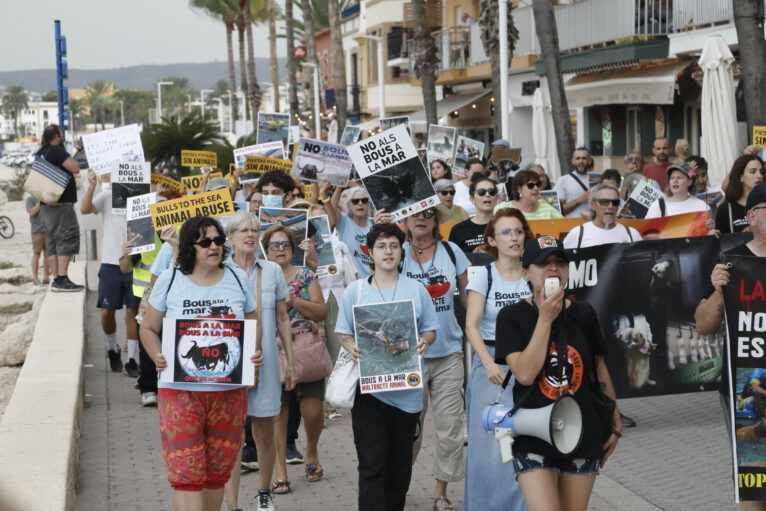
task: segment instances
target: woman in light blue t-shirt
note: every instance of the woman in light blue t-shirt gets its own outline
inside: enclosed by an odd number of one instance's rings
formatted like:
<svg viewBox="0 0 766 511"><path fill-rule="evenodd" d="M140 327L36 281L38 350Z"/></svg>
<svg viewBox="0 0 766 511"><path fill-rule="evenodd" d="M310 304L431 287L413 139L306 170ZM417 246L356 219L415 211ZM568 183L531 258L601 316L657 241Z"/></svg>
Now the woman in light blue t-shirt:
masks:
<svg viewBox="0 0 766 511"><path fill-rule="evenodd" d="M468 426L468 445L466 455L464 510L499 511L524 511L526 506L523 494L516 480L513 464L503 464L499 447L493 436L487 434L482 428L482 416L484 409L496 399L508 368L494 363L496 327L496 317L502 308L530 296L531 292L527 283L522 277L520 258L526 241L534 237L522 212L513 208L504 208L497 211L490 220L485 231L485 241L488 246L487 251L496 257L496 261L487 266L478 268L468 284L468 301L466 317L466 333L474 352L471 371L466 391L466 411ZM501 403L506 406L514 406L510 388L501 395Z"/></svg>
<svg viewBox="0 0 766 511"><path fill-rule="evenodd" d="M343 190L338 186L331 199L331 205L335 209L338 220L336 231L339 238L348 248L356 267L357 273L361 278L370 275L370 258L366 241L366 236L372 226L368 216L369 210L369 199L363 187L359 186L349 188L345 201L346 214L339 209L340 196Z"/></svg>

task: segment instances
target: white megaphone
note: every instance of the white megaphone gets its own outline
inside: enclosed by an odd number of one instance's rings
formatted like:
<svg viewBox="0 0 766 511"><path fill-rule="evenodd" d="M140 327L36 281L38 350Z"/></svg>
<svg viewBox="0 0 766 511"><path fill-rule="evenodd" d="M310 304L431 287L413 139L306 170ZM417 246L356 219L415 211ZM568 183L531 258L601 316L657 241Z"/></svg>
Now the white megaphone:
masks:
<svg viewBox="0 0 766 511"><path fill-rule="evenodd" d="M512 460L512 446L514 438L521 435L533 436L541 439L552 445L561 455L567 455L573 452L580 444L582 437L582 415L580 407L576 400L570 395L565 395L546 407L534 409L519 408L513 415L508 415L512 408L494 403L486 407L483 414L483 428L489 433L494 433L496 439L500 444L502 460L505 464Z"/></svg>

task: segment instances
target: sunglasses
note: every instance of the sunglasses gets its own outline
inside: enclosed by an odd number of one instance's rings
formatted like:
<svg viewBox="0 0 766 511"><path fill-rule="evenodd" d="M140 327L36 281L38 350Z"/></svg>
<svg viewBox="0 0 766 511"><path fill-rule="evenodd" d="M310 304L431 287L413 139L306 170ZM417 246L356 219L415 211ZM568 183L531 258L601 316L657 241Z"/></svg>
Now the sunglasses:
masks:
<svg viewBox="0 0 766 511"><path fill-rule="evenodd" d="M412 217L416 218L422 215L424 219L429 219L434 217L436 213L437 212L433 209L426 209L426 210L418 212L413 214Z"/></svg>
<svg viewBox="0 0 766 511"><path fill-rule="evenodd" d="M526 183L526 187L531 190L532 190L536 187L538 188L542 188L543 184L542 181L538 181L534 182L530 181Z"/></svg>
<svg viewBox="0 0 766 511"><path fill-rule="evenodd" d="M293 245L288 241L283 241L281 242L269 242L268 245L268 249L273 250L285 250Z"/></svg>
<svg viewBox="0 0 766 511"><path fill-rule="evenodd" d="M437 192L443 195L454 196L456 193L455 189L450 191L443 191Z"/></svg>
<svg viewBox="0 0 766 511"><path fill-rule="evenodd" d="M494 196L498 193L497 189L493 187L494 188L487 188L477 189L475 190L475 194L482 197L489 193L490 196Z"/></svg>
<svg viewBox="0 0 766 511"><path fill-rule="evenodd" d="M353 198L352 197L351 202L353 205L357 205L361 203L364 204L368 204L369 200L368 198Z"/></svg>
<svg viewBox="0 0 766 511"><path fill-rule="evenodd" d="M620 205L620 200L618 199L594 199L595 202L599 205L603 207L605 207L611 204L611 205L616 207Z"/></svg>
<svg viewBox="0 0 766 511"><path fill-rule="evenodd" d="M626 161L631 162L637 162L643 160L643 158L637 157L630 157L626 159Z"/></svg>
<svg viewBox="0 0 766 511"><path fill-rule="evenodd" d="M209 248L213 243L217 246L222 246L225 242L225 236L219 236L212 239L207 237L193 243L196 245L198 245L202 248Z"/></svg>

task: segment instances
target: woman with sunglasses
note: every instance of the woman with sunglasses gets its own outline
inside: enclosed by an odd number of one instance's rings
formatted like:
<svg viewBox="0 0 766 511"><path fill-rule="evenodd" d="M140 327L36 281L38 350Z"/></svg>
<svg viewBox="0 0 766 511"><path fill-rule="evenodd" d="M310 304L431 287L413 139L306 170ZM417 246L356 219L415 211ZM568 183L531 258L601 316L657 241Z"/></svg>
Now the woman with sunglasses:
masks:
<svg viewBox="0 0 766 511"><path fill-rule="evenodd" d="M531 295L527 282L523 279L520 258L526 241L533 239L533 234L523 214L518 209L504 208L493 215L486 227L485 236L488 252L496 258L495 262L477 269L467 286L468 300L465 331L474 352L471 371L466 389L466 413L468 425L468 445L466 451L466 466L464 510L500 511L505 510L525 511L524 496L515 480L515 472L511 464L503 464L495 438L483 431L482 416L485 407L496 399L508 367L495 362L496 317L501 309ZM512 407L513 403L511 392L502 393L501 404Z"/></svg>
<svg viewBox="0 0 766 511"><path fill-rule="evenodd" d="M455 244L466 253L483 251L485 247L484 231L489 222L498 199L498 193L495 182L483 174L476 173L472 176L469 188L470 201L475 205L476 215L456 225L450 231L449 240Z"/></svg>
<svg viewBox="0 0 766 511"><path fill-rule="evenodd" d="M438 159L432 161L430 165L430 172L432 184L441 179L445 179L452 180L453 178L451 167L444 160Z"/></svg>
<svg viewBox="0 0 766 511"><path fill-rule="evenodd" d="M342 189L337 187L331 198L330 204L335 209L338 222L336 229L339 239L345 243L351 253L352 258L356 266L356 271L361 279L371 274L369 265L370 259L367 251L366 236L373 224L368 217L369 209L369 199L365 190L360 186L349 188L344 205L345 213L338 207Z"/></svg>
<svg viewBox="0 0 766 511"><path fill-rule="evenodd" d="M552 219L562 218L562 214L540 197L540 192L544 184L536 172L529 170L520 170L513 179L511 186L513 196L513 200L496 205L495 211L505 207L512 207L520 210L524 215L527 220Z"/></svg>
<svg viewBox="0 0 766 511"><path fill-rule="evenodd" d="M403 510L412 472L413 445L420 412L423 407L423 390L419 388L362 394L357 386L352 409L352 428L358 460L358 510L363 511L386 511ZM351 283L342 296L335 330L344 348L356 363L366 355L356 344L354 334L353 305L370 304L412 299L420 338L415 347L419 356L423 356L434 341L438 321L432 301L426 290L419 282L400 274L403 251L404 234L397 225L390 223L378 223L369 231L367 239L374 272L371 276Z"/></svg>
<svg viewBox="0 0 766 511"><path fill-rule="evenodd" d="M452 216L445 223L457 223L467 219L467 215L463 209L459 206L454 205L454 200L456 192L454 182L448 179L440 179L434 183L434 188L438 195L441 205L448 209L452 212Z"/></svg>
<svg viewBox="0 0 766 511"><path fill-rule="evenodd" d="M319 381L297 383L294 389L289 390L286 385L282 393L280 413L275 423L276 439L276 478L272 485L272 491L277 494L287 494L290 490L290 482L288 478L286 463L287 421L289 404L293 393L299 402L306 434L305 473L308 482L319 481L323 476L323 470L318 457L318 443L323 428L324 416L323 406L325 387L325 381L323 377ZM263 244L268 260L275 262L281 267L288 290L288 294L285 300L294 335L301 332L307 323L300 320L323 321L326 317L327 309L316 274L307 268L292 265L291 261L295 247L295 236L290 229L281 224L276 224L265 231L263 235Z"/></svg>
<svg viewBox="0 0 766 511"><path fill-rule="evenodd" d="M447 498L447 484L463 479L465 470L463 445L464 439L463 386L464 374L462 330L457 321L454 311L454 297L457 289L461 301L465 304L466 270L471 265L462 250L452 242L440 240L439 224L449 218L449 212L440 205L419 212L406 218L407 236L409 240L403 247L405 251L403 271L404 275L420 282L430 294L439 320L436 340L427 353L424 361L423 382L423 410L421 414L421 425L424 419L429 400L432 404L437 446L435 464L435 474L436 484L433 496L435 508L446 511L454 509ZM415 452L416 457L423 439L421 435L416 439Z"/></svg>
<svg viewBox="0 0 766 511"><path fill-rule="evenodd" d="M224 487L238 458L247 409L247 392L243 384L171 383L159 382L159 420L167 474L174 491L173 500L175 510L218 510L221 505ZM257 319L256 301L243 271L223 264L228 252L223 230L218 221L208 217L194 217L182 226L178 239L178 267L167 270L156 280L147 305L140 331L141 341L160 372L171 364L162 353L160 337L164 318L215 317ZM263 364L263 355L259 350L244 367L250 370ZM259 328L258 345L261 337Z"/></svg>

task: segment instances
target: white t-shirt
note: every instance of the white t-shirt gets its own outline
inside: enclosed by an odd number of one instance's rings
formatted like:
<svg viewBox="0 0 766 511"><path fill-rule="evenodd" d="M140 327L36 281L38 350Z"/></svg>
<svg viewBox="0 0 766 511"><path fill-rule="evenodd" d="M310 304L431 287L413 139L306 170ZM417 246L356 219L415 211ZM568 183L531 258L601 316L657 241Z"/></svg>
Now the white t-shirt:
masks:
<svg viewBox="0 0 766 511"><path fill-rule="evenodd" d="M588 175L581 176L575 171L573 171L561 177L554 188L558 193L559 199L565 202L571 202L577 199L589 190L589 186ZM569 213L563 216L567 218L581 218L581 213L585 211L589 208L590 201L586 200Z"/></svg>
<svg viewBox="0 0 766 511"><path fill-rule="evenodd" d="M112 212L111 203L112 197L111 190L104 190L99 193L93 198L92 202L97 211L102 214L102 232L101 263L106 264L119 265L119 261L122 256L122 245L127 236L127 225L125 215L117 215Z"/></svg>
<svg viewBox="0 0 766 511"><path fill-rule="evenodd" d="M681 202L669 202L665 199L665 216L673 216L688 213L708 211L708 207L704 201L691 196L690 195L687 199ZM659 199L650 205L647 212L646 219L657 218L662 217L660 208Z"/></svg>
<svg viewBox="0 0 766 511"><path fill-rule="evenodd" d="M464 184L462 180L454 183L455 193L453 204L460 207L468 214L469 218L476 215L476 210L475 205L470 201L469 187Z"/></svg>
<svg viewBox="0 0 766 511"><path fill-rule="evenodd" d="M604 229L598 227L591 221L579 226L573 228L564 239L563 244L565 249L578 248L578 242L581 230L583 231L582 241L579 248L615 243L629 243L641 240L641 234L635 229L629 226L630 236L626 227L620 224L616 224L610 229Z"/></svg>

